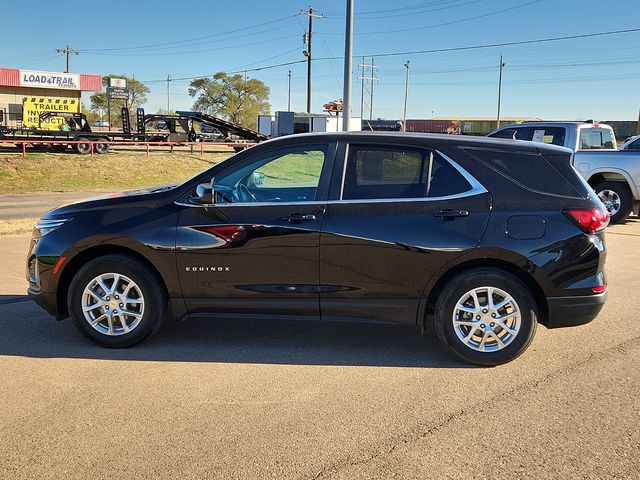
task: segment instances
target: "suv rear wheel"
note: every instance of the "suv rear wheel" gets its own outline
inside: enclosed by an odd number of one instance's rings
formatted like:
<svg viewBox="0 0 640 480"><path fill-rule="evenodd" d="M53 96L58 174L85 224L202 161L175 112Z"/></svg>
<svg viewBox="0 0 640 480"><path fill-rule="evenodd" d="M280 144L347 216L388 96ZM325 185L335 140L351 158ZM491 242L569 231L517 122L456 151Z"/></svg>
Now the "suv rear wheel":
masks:
<svg viewBox="0 0 640 480"><path fill-rule="evenodd" d="M632 198L631 193L626 183L617 181L607 181L599 184L594 187L594 191L605 206L611 218L611 223L615 224L623 222L629 214L632 208Z"/></svg>
<svg viewBox="0 0 640 480"><path fill-rule="evenodd" d="M537 324L537 310L535 301L528 289L519 279L505 271L491 268L469 270L453 278L443 289L436 303L435 310L435 327L441 341L455 353L466 361L479 365L490 366L506 363L516 358L524 352L533 339Z"/></svg>
<svg viewBox="0 0 640 480"><path fill-rule="evenodd" d="M72 279L68 294L68 305L69 313L77 328L86 336L100 346L115 348L128 347L137 344L153 333L159 326L164 315L166 307L166 296L154 272L144 263L125 255L108 255L92 260L81 268Z"/></svg>

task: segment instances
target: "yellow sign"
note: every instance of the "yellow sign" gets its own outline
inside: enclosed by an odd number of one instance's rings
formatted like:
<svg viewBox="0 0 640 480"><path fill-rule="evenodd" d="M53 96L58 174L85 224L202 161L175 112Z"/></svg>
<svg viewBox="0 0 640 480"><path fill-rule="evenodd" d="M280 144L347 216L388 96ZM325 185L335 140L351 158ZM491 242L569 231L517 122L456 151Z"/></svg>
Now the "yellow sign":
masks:
<svg viewBox="0 0 640 480"><path fill-rule="evenodd" d="M79 112L79 99L45 97L25 97L23 100L23 126L26 128L33 128L45 130L60 130L62 126L66 124L66 118L62 116L56 117L50 117L41 121L39 115L44 112L76 113Z"/></svg>

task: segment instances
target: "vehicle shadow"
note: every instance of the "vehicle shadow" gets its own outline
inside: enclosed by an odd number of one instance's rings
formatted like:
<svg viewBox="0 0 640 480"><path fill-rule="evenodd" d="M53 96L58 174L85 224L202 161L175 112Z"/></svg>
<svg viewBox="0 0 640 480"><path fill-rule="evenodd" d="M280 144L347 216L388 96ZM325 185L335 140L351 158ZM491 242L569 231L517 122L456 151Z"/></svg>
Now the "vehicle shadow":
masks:
<svg viewBox="0 0 640 480"><path fill-rule="evenodd" d="M322 322L190 319L180 323L167 321L153 337L134 347L126 349L106 349L98 347L80 335L69 319L57 322L25 296L0 296L0 355L42 358L74 358L139 361L202 362L343 366L375 366L431 368L474 368L450 355L441 345L433 332L422 336L417 328L382 324Z"/></svg>

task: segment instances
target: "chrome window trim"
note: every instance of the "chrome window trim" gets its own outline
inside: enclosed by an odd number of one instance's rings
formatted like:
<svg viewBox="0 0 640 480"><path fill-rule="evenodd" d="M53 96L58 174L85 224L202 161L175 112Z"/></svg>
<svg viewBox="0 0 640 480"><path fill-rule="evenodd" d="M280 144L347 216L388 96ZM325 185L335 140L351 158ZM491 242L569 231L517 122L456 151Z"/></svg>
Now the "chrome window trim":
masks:
<svg viewBox="0 0 640 480"><path fill-rule="evenodd" d="M393 198L385 199L343 199L345 179L346 179L346 168L348 161L348 149L349 145L347 143L347 149L345 153L342 178L342 183L340 195L340 199L336 201L329 201L328 203L335 203L344 202L346 203L389 202L439 200L455 198L459 198L486 193L488 192L485 187L481 184L470 174L450 157L439 150L426 147L430 152L434 152L440 155L454 167L465 179L471 186L470 190L456 194L438 197Z"/></svg>
<svg viewBox="0 0 640 480"><path fill-rule="evenodd" d="M488 190L463 168L451 158L439 150L428 149L439 154L455 168L465 179L471 186L470 190L463 192L446 196L432 197L390 198L354 199L343 200L342 198L346 169L348 149L347 145L343 167L342 186L340 199L336 200L320 201L315 200L291 202L239 202L205 205L191 204L186 202L174 201L176 205L188 207L207 207L268 206L307 205L324 205L347 204L378 203L427 202L448 200L473 196L488 193Z"/></svg>

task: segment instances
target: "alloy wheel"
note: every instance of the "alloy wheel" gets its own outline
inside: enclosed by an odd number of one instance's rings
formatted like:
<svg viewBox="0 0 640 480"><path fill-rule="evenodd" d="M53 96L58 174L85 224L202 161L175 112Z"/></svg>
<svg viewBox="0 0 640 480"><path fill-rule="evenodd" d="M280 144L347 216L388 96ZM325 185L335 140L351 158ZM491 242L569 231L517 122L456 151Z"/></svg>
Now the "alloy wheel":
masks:
<svg viewBox="0 0 640 480"><path fill-rule="evenodd" d="M141 289L133 280L126 276L116 273L105 273L97 276L90 281L85 288L82 295L82 309L85 319L92 328L105 335L115 336L129 333L139 325L144 314L145 302Z"/></svg>
<svg viewBox="0 0 640 480"><path fill-rule="evenodd" d="M519 306L511 295L505 291L498 288L487 286L481 286L467 292L457 301L452 318L454 330L459 340L470 349L483 352L495 352L503 349L513 342L519 332L521 324L521 314Z"/></svg>
<svg viewBox="0 0 640 480"><path fill-rule="evenodd" d="M614 216L620 209L621 205L621 201L620 197L617 192L612 190L606 189L598 192L598 198L602 201L610 216Z"/></svg>

